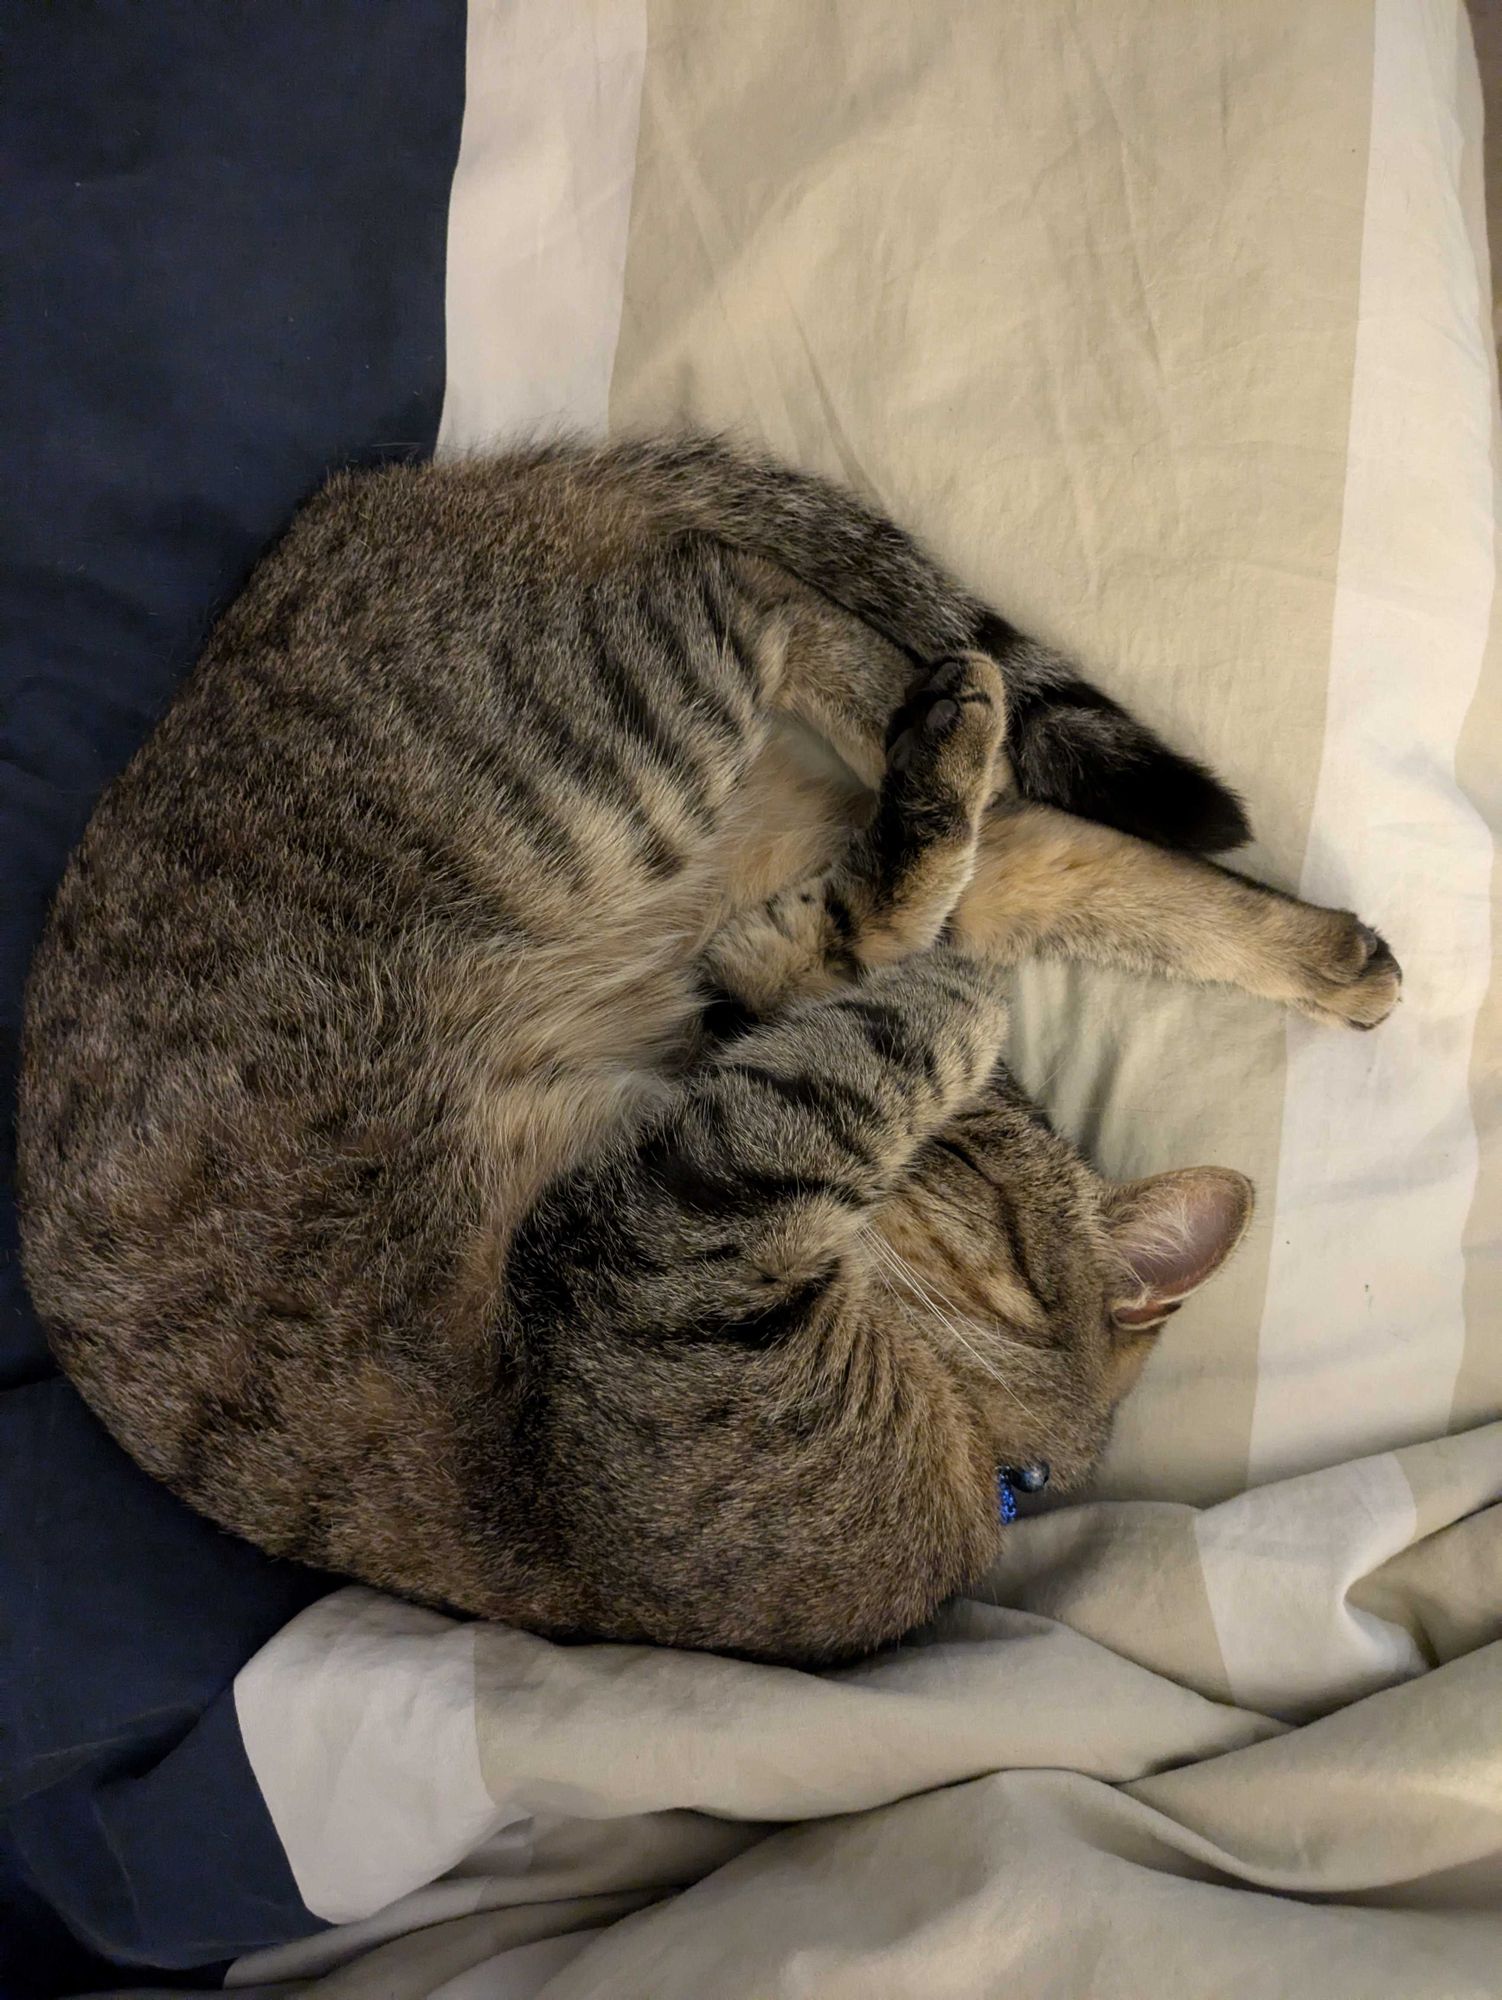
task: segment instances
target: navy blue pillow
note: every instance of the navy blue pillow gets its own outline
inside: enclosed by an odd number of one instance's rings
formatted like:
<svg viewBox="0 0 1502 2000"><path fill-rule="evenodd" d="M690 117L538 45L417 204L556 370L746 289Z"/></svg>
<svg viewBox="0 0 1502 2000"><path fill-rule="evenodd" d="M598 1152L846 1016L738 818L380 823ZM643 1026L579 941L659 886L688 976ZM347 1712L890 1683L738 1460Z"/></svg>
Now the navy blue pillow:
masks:
<svg viewBox="0 0 1502 2000"><path fill-rule="evenodd" d="M214 0L74 2L11 10L0 147L8 300L3 328L0 505L0 1076L5 1182L0 1209L0 1895L0 1993L59 1993L123 1980L118 1968L200 1968L313 1929L244 1761L226 1688L248 1655L329 1581L269 1559L211 1528L136 1471L53 1368L18 1272L13 1191L15 1076L23 978L56 880L98 794L151 728L215 616L300 500L336 465L431 451L444 385L444 260L447 205L464 102L463 0L325 0L309 8Z"/></svg>

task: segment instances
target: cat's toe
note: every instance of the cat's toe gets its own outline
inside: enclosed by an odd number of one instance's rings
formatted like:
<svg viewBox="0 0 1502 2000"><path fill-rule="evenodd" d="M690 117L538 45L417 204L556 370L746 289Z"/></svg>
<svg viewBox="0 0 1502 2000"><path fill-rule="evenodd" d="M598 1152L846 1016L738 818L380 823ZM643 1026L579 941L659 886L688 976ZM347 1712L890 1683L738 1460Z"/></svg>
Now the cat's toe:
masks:
<svg viewBox="0 0 1502 2000"><path fill-rule="evenodd" d="M1351 1025L1365 1030L1379 1025L1393 1011L1399 1000L1403 979L1401 967L1386 940L1363 925L1372 948L1365 964L1346 991L1348 1003L1340 1012Z"/></svg>
<svg viewBox="0 0 1502 2000"><path fill-rule="evenodd" d="M941 740L959 723L961 712L958 702L949 696L941 696L930 705L921 725L924 735L931 740Z"/></svg>
<svg viewBox="0 0 1502 2000"><path fill-rule="evenodd" d="M1337 1021L1367 1031L1384 1021L1399 1001L1403 974L1396 957L1381 934L1348 912L1330 912L1330 928L1311 970L1308 1011L1320 1018Z"/></svg>

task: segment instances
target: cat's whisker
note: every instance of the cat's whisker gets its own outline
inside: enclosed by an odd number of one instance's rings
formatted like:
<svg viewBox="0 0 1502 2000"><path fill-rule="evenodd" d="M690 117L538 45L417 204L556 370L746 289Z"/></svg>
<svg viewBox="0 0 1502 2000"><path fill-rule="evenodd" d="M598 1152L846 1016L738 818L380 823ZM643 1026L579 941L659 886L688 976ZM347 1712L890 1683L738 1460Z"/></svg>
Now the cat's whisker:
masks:
<svg viewBox="0 0 1502 2000"><path fill-rule="evenodd" d="M1025 1349L1029 1344L983 1324L957 1311L950 1302L939 1299L920 1277L907 1260L890 1245L883 1242L883 1248L913 1292L955 1337L974 1354L975 1348L965 1341L960 1329L965 1328L984 1342L997 1346ZM1003 1380L980 1353L976 1353L976 1359L999 1381Z"/></svg>
<svg viewBox="0 0 1502 2000"><path fill-rule="evenodd" d="M873 1233L869 1241L909 1290L927 1309L928 1313L996 1384L1024 1416L1033 1414L998 1369L961 1330L961 1324L930 1290L905 1258L883 1238ZM964 1321L973 1331L985 1338L990 1338L989 1331L981 1328L972 1321Z"/></svg>

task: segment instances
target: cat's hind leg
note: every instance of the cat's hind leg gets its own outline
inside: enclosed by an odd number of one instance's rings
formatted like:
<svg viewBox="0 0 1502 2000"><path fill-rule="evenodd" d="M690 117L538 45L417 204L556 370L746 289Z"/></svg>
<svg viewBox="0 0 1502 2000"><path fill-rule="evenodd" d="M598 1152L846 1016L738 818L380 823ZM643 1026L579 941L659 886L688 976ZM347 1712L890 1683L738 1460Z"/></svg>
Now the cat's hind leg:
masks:
<svg viewBox="0 0 1502 2000"><path fill-rule="evenodd" d="M1057 810L1010 799L991 808L979 832L975 871L955 915L956 940L999 967L1036 955L1073 958L1158 973L1192 982L1228 985L1292 1007L1317 1020L1370 1029L1386 1018L1398 1000L1402 978L1398 962L1381 936L1351 913L1308 904L1211 863L1160 848Z"/></svg>
<svg viewBox="0 0 1502 2000"><path fill-rule="evenodd" d="M931 671L868 625L768 562L738 557L737 574L742 589L757 608L761 622L762 695L770 707L795 718L823 739L864 785L875 791L883 781L894 720Z"/></svg>

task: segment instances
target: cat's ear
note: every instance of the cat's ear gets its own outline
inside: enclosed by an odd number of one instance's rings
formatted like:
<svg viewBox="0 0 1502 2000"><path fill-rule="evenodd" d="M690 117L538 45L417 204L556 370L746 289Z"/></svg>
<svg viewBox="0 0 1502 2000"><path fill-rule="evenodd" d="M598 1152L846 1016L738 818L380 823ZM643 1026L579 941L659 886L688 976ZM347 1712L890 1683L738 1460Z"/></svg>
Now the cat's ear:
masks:
<svg viewBox="0 0 1502 2000"><path fill-rule="evenodd" d="M1220 1168L1199 1168L1158 1175L1112 1188L1105 1202L1106 1221L1120 1265L1111 1306L1113 1322L1125 1331L1144 1332L1158 1325L1217 1270L1240 1242L1253 1213L1253 1188L1245 1176Z"/></svg>

